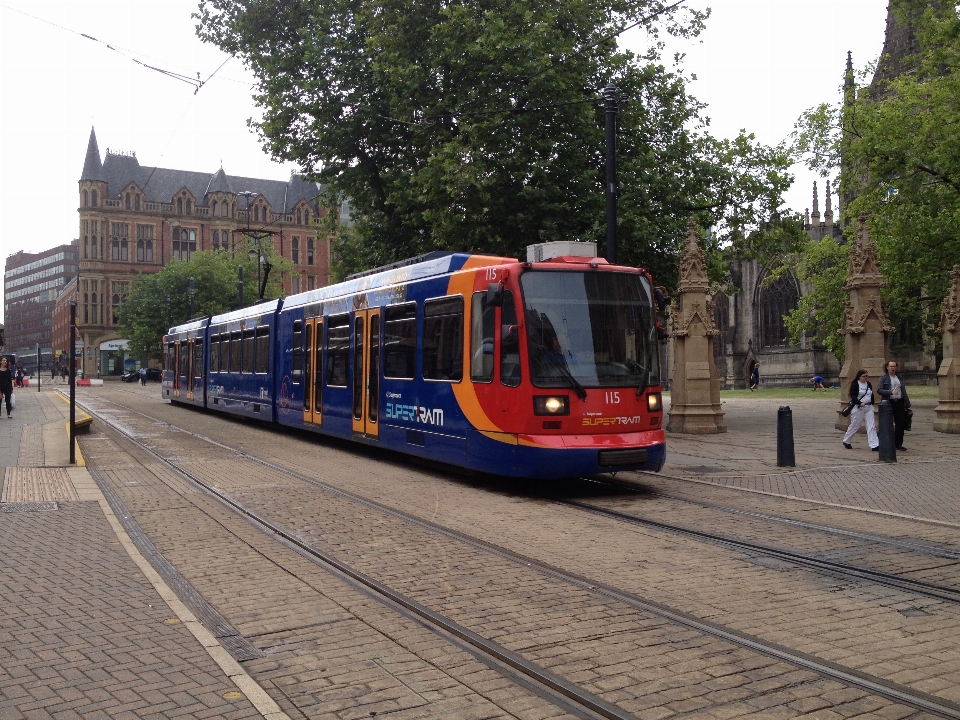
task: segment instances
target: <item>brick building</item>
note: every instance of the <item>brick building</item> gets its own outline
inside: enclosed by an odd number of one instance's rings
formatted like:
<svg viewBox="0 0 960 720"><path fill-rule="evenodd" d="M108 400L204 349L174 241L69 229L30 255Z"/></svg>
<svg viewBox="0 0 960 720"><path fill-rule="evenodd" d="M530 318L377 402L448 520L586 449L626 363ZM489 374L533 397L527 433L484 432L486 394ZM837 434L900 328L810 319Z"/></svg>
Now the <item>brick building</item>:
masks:
<svg viewBox="0 0 960 720"><path fill-rule="evenodd" d="M293 174L287 182L227 175L222 168L213 173L140 166L135 154L108 150L102 162L95 133L92 128L79 184L79 275L75 291L78 306L77 319L83 354L82 368L86 377L117 375L140 366L143 350L131 349L120 335L114 314L128 290L134 274L155 272L168 263L188 259L195 251L231 251L244 240L247 227L257 230L275 250L293 263L297 272L283 277L284 293L295 293L329 283L329 243L317 237L317 221L325 212L318 204L319 186ZM57 304L70 303L65 293Z"/></svg>
<svg viewBox="0 0 960 720"><path fill-rule="evenodd" d="M76 275L78 267L78 244L74 242L37 253L21 251L6 257L4 277L5 352L18 354L20 365L30 374L36 369L36 348L40 345L42 356L42 364L47 368L52 360L52 312L58 296L62 290Z"/></svg>

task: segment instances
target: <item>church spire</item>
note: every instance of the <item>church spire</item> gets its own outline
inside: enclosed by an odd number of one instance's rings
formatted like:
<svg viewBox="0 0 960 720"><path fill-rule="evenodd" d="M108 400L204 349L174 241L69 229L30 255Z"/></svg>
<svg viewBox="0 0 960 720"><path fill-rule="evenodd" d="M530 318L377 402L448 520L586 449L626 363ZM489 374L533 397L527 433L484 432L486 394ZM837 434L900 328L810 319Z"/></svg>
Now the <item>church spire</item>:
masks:
<svg viewBox="0 0 960 720"><path fill-rule="evenodd" d="M824 221L827 226L833 226L833 220L832 199L830 182L828 178L826 181L825 196L825 204Z"/></svg>
<svg viewBox="0 0 960 720"><path fill-rule="evenodd" d="M811 218L814 228L820 224L820 218L818 194L817 183L815 180L813 186L813 197Z"/></svg>
<svg viewBox="0 0 960 720"><path fill-rule="evenodd" d="M93 180L104 181L105 179L97 141L94 129L92 126L89 138L84 164L80 180Z"/></svg>

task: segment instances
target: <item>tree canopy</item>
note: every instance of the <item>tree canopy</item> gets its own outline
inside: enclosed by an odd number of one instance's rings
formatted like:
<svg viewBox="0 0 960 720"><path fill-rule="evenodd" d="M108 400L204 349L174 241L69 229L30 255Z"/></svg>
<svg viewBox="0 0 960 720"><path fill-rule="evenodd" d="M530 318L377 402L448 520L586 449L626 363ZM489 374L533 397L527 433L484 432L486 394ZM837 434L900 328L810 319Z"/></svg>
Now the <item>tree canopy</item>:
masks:
<svg viewBox="0 0 960 720"><path fill-rule="evenodd" d="M720 245L734 229L745 232L775 211L789 182L790 155L785 147L764 147L745 131L733 141L711 137L703 105L687 93L685 76L660 61L662 33L695 37L707 17L678 3L655 0L455 0L447 3L415 0L261 0L202 0L197 16L199 37L244 60L257 78L255 97L263 118L250 121L273 158L299 163L304 172L325 185L330 207L348 198L353 225L334 245L334 268L341 275L438 248L523 256L528 243L564 239L605 241L604 108L600 90L610 82L622 93L618 118L619 262L651 268L659 281L672 286L688 217L719 231L710 236ZM627 26L643 26L650 47L636 54L618 46L617 37Z"/></svg>
<svg viewBox="0 0 960 720"><path fill-rule="evenodd" d="M118 312L121 332L129 339L131 348L145 348L152 358L161 359L160 345L163 336L171 326L190 320L190 278L194 280L194 317L198 318L229 311L239 308L238 266L244 269L244 306L257 302L257 261L249 257L248 250L256 246L251 243L239 244L233 253L226 251L203 251L194 253L189 260L172 262L156 273L139 275L134 278L129 294L123 300ZM292 264L268 246L262 252L272 266L264 294L265 300L280 297L282 293L282 275L293 270Z"/></svg>
<svg viewBox="0 0 960 720"><path fill-rule="evenodd" d="M844 100L834 105L823 104L806 112L799 121L795 135L796 147L811 168L839 175L841 198L848 200L842 208L850 230L855 232L854 218L865 213L887 283L886 295L893 325L919 327L924 320L933 325L948 287L950 267L960 262L960 54L960 20L957 3L925 0L892 0L898 22L913 28L919 52L906 59L902 74L891 78L882 73L868 85L865 77L849 78ZM825 292L819 304L799 309L793 324L797 331L812 330L834 316L839 302L842 307L842 290L835 288L836 298ZM847 263L845 247L828 251L811 242L808 261L830 252L840 266ZM813 274L823 285L830 276ZM888 59L880 58L879 66L883 68Z"/></svg>

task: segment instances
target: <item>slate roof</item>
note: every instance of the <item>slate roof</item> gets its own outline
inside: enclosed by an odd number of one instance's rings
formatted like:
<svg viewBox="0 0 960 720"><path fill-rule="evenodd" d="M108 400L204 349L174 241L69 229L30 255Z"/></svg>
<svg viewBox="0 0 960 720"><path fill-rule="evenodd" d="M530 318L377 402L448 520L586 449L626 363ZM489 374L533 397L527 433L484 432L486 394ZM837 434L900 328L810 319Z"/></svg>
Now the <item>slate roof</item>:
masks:
<svg viewBox="0 0 960 720"><path fill-rule="evenodd" d="M181 189L186 188L194 197L199 206L207 206L207 194L215 192L236 193L250 191L263 196L269 203L274 213L289 213L304 198L315 212L319 212L317 197L320 191L319 186L294 173L288 182L227 175L221 167L216 173L210 173L141 166L135 156L109 153L101 166L95 133L92 128L81 180L100 180L108 183L107 198L117 198L133 181L144 194L147 201L169 203ZM245 209L245 205L241 204L238 209Z"/></svg>

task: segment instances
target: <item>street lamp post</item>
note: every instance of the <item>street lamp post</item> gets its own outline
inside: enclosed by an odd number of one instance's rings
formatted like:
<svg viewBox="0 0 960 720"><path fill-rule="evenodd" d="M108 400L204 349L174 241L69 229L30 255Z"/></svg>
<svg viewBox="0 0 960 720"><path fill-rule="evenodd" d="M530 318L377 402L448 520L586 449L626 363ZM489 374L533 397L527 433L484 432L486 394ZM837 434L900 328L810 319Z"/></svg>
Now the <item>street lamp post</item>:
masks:
<svg viewBox="0 0 960 720"><path fill-rule="evenodd" d="M252 231L250 224L250 202L259 195L251 191L244 191L236 194L246 199L246 217L247 227L245 232L246 236L253 239L257 247L248 249L248 256L251 261L256 260L258 275L257 284L258 292L257 301L262 301L265 293L265 289L272 266L265 255L261 241L265 237L270 237L273 233L269 231ZM243 305L241 296L241 307Z"/></svg>

